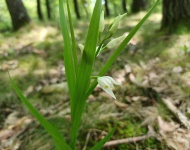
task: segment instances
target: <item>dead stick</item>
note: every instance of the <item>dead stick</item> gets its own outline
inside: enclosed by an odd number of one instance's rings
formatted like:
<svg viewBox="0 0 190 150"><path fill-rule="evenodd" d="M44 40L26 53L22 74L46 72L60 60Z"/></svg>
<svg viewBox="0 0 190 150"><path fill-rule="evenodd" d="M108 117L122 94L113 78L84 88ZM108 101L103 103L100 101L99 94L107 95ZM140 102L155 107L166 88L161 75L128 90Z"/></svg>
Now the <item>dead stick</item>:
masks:
<svg viewBox="0 0 190 150"><path fill-rule="evenodd" d="M133 143L147 139L151 137L153 137L153 135L147 135L149 134L137 137L122 139L110 141L105 143L104 147L107 147L116 145L130 143L135 142Z"/></svg>
<svg viewBox="0 0 190 150"><path fill-rule="evenodd" d="M173 101L169 98L164 98L166 99L162 99L162 100L168 108L169 110L173 112L173 113L180 121L187 129L190 129L190 122L188 118L170 101Z"/></svg>

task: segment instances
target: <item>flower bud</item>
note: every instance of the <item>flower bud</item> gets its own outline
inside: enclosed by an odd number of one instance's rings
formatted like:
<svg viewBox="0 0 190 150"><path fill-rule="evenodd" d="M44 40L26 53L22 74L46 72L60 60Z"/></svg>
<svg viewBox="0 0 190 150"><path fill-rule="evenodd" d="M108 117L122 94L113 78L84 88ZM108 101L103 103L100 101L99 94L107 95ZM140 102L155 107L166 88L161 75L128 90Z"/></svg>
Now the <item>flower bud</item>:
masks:
<svg viewBox="0 0 190 150"><path fill-rule="evenodd" d="M100 21L99 28L99 32L103 32L104 28L105 28L104 17L104 11L101 12Z"/></svg>
<svg viewBox="0 0 190 150"><path fill-rule="evenodd" d="M119 24L121 20L127 13L125 13L125 14L117 16L114 20L109 30L109 32L114 33L115 33L118 28Z"/></svg>
<svg viewBox="0 0 190 150"><path fill-rule="evenodd" d="M78 44L78 46L81 51L81 53L83 53L84 47L84 45L80 44Z"/></svg>
<svg viewBox="0 0 190 150"><path fill-rule="evenodd" d="M79 50L80 48L81 53L83 53L84 49L84 45L80 44L78 44ZM98 47L97 45L96 50L97 52Z"/></svg>
<svg viewBox="0 0 190 150"><path fill-rule="evenodd" d="M113 49L118 47L123 41L127 36L129 34L125 34L121 36L110 41L106 46L108 49Z"/></svg>

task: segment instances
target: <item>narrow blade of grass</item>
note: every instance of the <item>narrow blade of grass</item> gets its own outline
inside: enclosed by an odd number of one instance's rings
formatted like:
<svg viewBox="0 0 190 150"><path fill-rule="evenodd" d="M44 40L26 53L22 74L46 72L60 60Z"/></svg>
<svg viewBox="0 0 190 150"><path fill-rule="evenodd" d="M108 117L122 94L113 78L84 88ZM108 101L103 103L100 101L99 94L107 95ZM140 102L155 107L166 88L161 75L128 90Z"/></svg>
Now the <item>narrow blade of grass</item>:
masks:
<svg viewBox="0 0 190 150"><path fill-rule="evenodd" d="M69 20L70 29L72 42L72 48L73 52L74 62L76 70L77 73L78 64L77 51L77 50L75 37L73 25L71 15L71 13L68 0L66 0L67 4L67 8Z"/></svg>
<svg viewBox="0 0 190 150"><path fill-rule="evenodd" d="M156 2L149 11L141 20L130 32L129 34L125 39L119 46L108 60L104 66L99 73L98 76L102 76L105 75L105 74L111 66L121 52L131 39L139 29L142 25L144 23L154 10L158 4L160 0L157 0ZM98 81L94 80L87 92L86 95L86 99L89 96L96 86Z"/></svg>
<svg viewBox="0 0 190 150"><path fill-rule="evenodd" d="M9 78L10 78L11 84L18 96L23 103L28 109L31 113L40 123L45 129L52 137L56 143L56 146L59 146L60 150L61 149L71 150L70 146L66 143L63 137L59 131L43 117L38 111L38 110L33 107L33 106L26 98L22 93L15 83L14 82L12 78L11 79L10 75L9 73Z"/></svg>
<svg viewBox="0 0 190 150"><path fill-rule="evenodd" d="M117 126L116 124L113 129L100 141L97 143L96 144L94 147L89 150L100 150L106 142L110 139L114 132Z"/></svg>
<svg viewBox="0 0 190 150"><path fill-rule="evenodd" d="M74 64L76 69L76 75L77 77L78 65L77 50L75 37L73 25L71 15L70 8L68 0L66 0L67 6L67 10L69 22L71 36L72 44L72 48L74 60ZM73 116L73 101L72 103L73 99L71 97L71 116Z"/></svg>
<svg viewBox="0 0 190 150"><path fill-rule="evenodd" d="M63 5L63 0L59 0L59 5L60 21L61 27L64 43L64 63L66 72L66 76L69 88L70 95L71 99L71 104L72 102L72 96L73 94L76 81L76 69L77 71L76 64L77 60L75 60L76 58L75 54L73 52L72 48L71 41L69 33L69 30Z"/></svg>
<svg viewBox="0 0 190 150"><path fill-rule="evenodd" d="M101 9L101 0L97 0L95 6L90 23L90 24L86 40L82 57L81 63L80 63L77 75L76 87L75 87L73 103L74 108L72 108L74 112L73 116L72 117L72 123L71 138L72 144L70 145L74 146L76 142L76 138L78 133L78 129L80 124L81 118L85 105L85 95L86 91L89 87L90 83L90 76L91 74L94 61L96 48L98 37L99 31L98 33L100 19Z"/></svg>

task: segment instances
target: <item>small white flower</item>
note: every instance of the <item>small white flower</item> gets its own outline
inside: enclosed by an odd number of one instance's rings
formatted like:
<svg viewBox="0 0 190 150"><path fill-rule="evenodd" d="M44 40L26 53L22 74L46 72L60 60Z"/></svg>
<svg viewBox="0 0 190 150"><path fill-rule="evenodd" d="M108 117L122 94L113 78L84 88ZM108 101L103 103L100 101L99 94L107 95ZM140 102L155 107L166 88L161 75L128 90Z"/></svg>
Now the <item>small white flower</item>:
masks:
<svg viewBox="0 0 190 150"><path fill-rule="evenodd" d="M78 44L79 50L80 48L81 54L82 54L84 50L84 45L80 44ZM97 45L96 50L97 52L98 47ZM98 53L98 55L99 55L99 54Z"/></svg>
<svg viewBox="0 0 190 150"><path fill-rule="evenodd" d="M112 77L108 76L104 76L102 77L98 77L98 80L97 78L98 83L104 91L114 98L115 100L116 98L112 90L112 89L114 86L115 85L120 85L120 83L116 82Z"/></svg>
<svg viewBox="0 0 190 150"><path fill-rule="evenodd" d="M80 44L78 44L79 50L80 48L81 53L83 53L84 47L84 45Z"/></svg>

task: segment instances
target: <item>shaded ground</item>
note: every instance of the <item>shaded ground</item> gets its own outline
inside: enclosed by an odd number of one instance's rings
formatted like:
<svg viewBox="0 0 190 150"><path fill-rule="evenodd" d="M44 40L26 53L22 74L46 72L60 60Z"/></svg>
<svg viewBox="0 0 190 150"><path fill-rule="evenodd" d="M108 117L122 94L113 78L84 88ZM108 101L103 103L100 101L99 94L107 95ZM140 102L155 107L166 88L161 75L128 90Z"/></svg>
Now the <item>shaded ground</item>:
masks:
<svg viewBox="0 0 190 150"><path fill-rule="evenodd" d="M179 35L166 35L158 31L161 17L159 14L153 14L131 41L129 45L122 53L113 66L107 74L113 76L118 82L122 83L122 87L117 87L113 90L118 99L114 101L98 87L97 87L88 100L80 131L78 145L78 149L87 149L104 136L113 126L114 122L118 122L118 126L111 140L118 140L110 143L104 149L114 150L151 149L163 150L172 149L188 150L190 136L188 130L190 126L188 119L190 112L188 100L190 95L190 65L189 61L190 53L190 39L187 33ZM5 33L0 36L0 44L1 48L0 53L0 74L1 78L0 83L0 140L1 144L0 149L6 149L49 150L53 149L53 143L47 134L19 101L11 88L6 70L10 70L10 74L27 97L48 119L60 129L68 140L68 130L70 127L70 116L68 90L66 84L62 52L63 46L62 37L59 30L52 26L37 26L32 24L16 33ZM144 13L128 17L121 23L120 28L114 37L121 35L125 32L129 32L132 27L143 17ZM82 21L75 24L78 43L84 43L85 35L87 24ZM113 50L108 50L99 56L95 64L96 69L93 74L97 74L99 70Z"/></svg>

